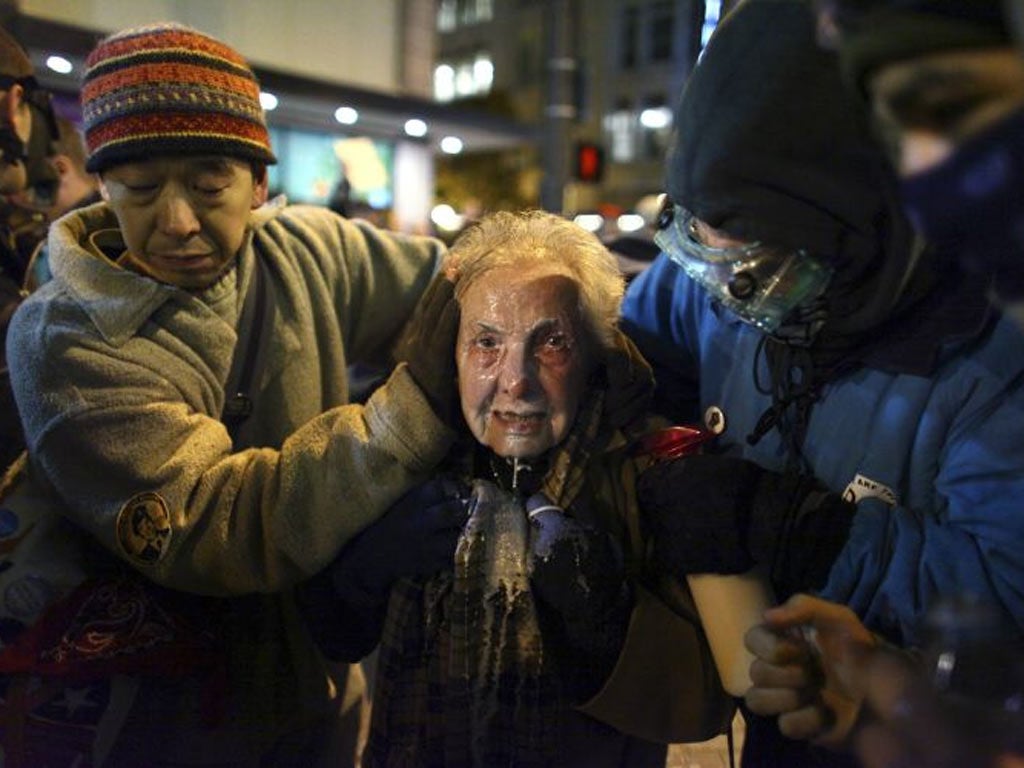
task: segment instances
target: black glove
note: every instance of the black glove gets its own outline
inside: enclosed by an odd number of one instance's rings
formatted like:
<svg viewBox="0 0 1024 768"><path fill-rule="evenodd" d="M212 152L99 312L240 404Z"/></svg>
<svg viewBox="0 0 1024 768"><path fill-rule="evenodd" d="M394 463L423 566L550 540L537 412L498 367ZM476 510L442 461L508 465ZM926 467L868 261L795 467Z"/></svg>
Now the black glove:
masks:
<svg viewBox="0 0 1024 768"><path fill-rule="evenodd" d="M440 419L453 428L460 429L463 423L458 393L455 354L460 315L459 306L454 296L454 284L442 273L437 275L424 293L407 327L397 353L398 359L406 361L411 375Z"/></svg>
<svg viewBox="0 0 1024 768"><path fill-rule="evenodd" d="M449 478L430 481L408 492L383 516L350 541L330 565L296 589L296 600L313 637L329 658L355 661L369 653L379 640L391 588L400 578L423 578L453 568L455 547L467 517L468 489Z"/></svg>
<svg viewBox="0 0 1024 768"><path fill-rule="evenodd" d="M637 483L638 502L653 546L653 556L657 567L678 578L693 573L743 573L757 564L766 568L780 600L796 591L808 591L822 587L834 561L847 540L856 506L824 488L812 477L790 472L777 474L744 459L702 453L655 465L643 473Z"/></svg>
<svg viewBox="0 0 1024 768"><path fill-rule="evenodd" d="M612 671L625 638L631 611L631 598L625 579L623 562L609 535L551 505L543 495L538 494L528 499L526 506L531 525L530 544L530 582L546 636L554 640L553 650L563 662L562 673L571 697L578 702L585 701L596 693Z"/></svg>

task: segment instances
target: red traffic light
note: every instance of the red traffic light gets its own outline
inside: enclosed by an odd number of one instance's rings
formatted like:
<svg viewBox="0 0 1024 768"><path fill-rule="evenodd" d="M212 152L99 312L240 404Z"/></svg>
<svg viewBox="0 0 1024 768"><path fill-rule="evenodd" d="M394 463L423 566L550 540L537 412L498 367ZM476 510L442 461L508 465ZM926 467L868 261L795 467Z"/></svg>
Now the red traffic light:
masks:
<svg viewBox="0 0 1024 768"><path fill-rule="evenodd" d="M602 147L596 144L588 142L584 142L577 145L576 150L575 178L583 182L600 182L603 176L604 152Z"/></svg>

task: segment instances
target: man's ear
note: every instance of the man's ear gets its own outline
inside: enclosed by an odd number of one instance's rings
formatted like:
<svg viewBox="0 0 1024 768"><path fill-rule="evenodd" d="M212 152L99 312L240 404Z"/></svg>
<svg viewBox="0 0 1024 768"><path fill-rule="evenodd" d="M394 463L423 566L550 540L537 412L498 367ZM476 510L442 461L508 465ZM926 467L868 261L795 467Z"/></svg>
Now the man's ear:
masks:
<svg viewBox="0 0 1024 768"><path fill-rule="evenodd" d="M101 197L103 201L108 202L110 201L110 196L107 187L101 175L98 181L98 186Z"/></svg>
<svg viewBox="0 0 1024 768"><path fill-rule="evenodd" d="M13 127L15 134L26 143L31 135L31 124L32 116L24 99L24 86L15 82L6 92L0 101L0 116L5 122Z"/></svg>
<svg viewBox="0 0 1024 768"><path fill-rule="evenodd" d="M254 209L258 208L267 202L269 187L269 174L265 167L260 179L254 179L254 193L251 208Z"/></svg>

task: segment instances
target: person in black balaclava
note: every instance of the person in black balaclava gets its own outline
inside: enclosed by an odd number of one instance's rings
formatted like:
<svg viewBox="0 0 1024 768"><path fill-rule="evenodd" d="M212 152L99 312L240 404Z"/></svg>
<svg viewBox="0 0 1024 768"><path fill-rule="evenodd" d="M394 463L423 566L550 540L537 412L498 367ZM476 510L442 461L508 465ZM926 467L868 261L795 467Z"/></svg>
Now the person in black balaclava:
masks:
<svg viewBox="0 0 1024 768"><path fill-rule="evenodd" d="M902 202L916 227L971 272L992 275L990 299L1009 317L1024 326L1024 49L1024 0L815 0L820 43L837 51L847 85L870 106L875 127L901 177ZM1024 765L1024 716L1018 704L1024 687L1024 646L1019 635L1000 621L998 607L962 597L932 604L925 622L930 640L921 654L905 654L883 646L846 607L800 594L765 616L766 622L747 634L747 645L756 657L746 703L761 714L776 715L786 735L853 748L866 768L901 765L929 768ZM812 627L817 639L813 650L793 641L795 627Z"/></svg>
<svg viewBox="0 0 1024 768"><path fill-rule="evenodd" d="M51 140L56 138L56 126L48 94L40 89L33 75L33 67L23 48L0 27L0 195L11 195L37 186L43 195L56 187L56 175L47 159L52 152ZM27 212L6 204L0 207L0 472L23 450L24 443L10 387L4 344L10 319L21 300L20 289L29 254L36 243L26 244L20 234L27 231L45 233L45 229L37 226L42 217L35 220Z"/></svg>
<svg viewBox="0 0 1024 768"><path fill-rule="evenodd" d="M664 253L629 287L623 325L655 368L661 410L676 420L699 420L718 433L717 443L702 455L656 468L640 481L640 499L661 566L674 574L740 573L759 565L782 600L797 591L812 592L849 606L871 630L902 646L921 642L921 618L935 600L967 590L991 600L1019 631L1024 611L1024 523L1017 511L1024 488L1024 336L988 307L986 276L962 272L953 258L918 241L903 214L899 186L857 96L844 87L836 57L815 44L815 21L808 4L797 0L748 0L722 22L684 90L676 112L675 143L667 164L666 187L669 198L656 239ZM773 721L749 717L743 766L842 765L847 758L780 736Z"/></svg>

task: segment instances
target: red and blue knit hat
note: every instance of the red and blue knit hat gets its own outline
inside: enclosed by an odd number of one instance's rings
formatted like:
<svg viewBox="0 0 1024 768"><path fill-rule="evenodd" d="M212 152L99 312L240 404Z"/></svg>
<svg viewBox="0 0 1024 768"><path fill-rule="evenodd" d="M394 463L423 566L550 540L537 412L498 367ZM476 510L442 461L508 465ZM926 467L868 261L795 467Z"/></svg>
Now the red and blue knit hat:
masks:
<svg viewBox="0 0 1024 768"><path fill-rule="evenodd" d="M174 23L161 23L114 33L99 43L87 59L81 94L85 139L89 155L86 166L90 172L100 172L115 165L170 155L203 155L226 156L269 164L276 163L259 98L259 84L244 58L231 47L196 30Z"/></svg>

